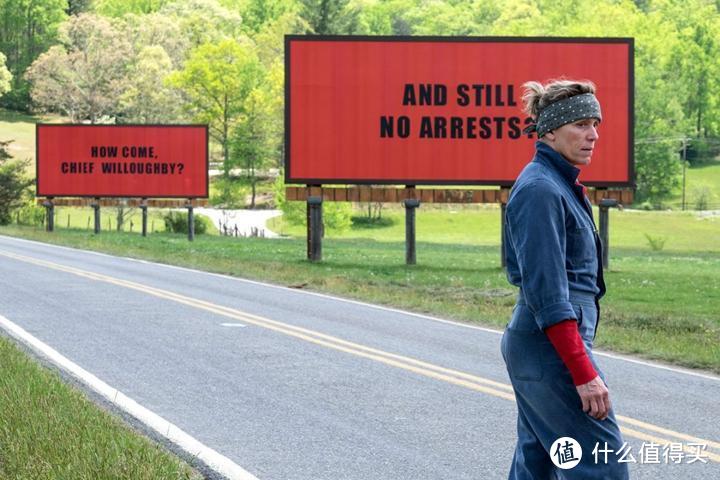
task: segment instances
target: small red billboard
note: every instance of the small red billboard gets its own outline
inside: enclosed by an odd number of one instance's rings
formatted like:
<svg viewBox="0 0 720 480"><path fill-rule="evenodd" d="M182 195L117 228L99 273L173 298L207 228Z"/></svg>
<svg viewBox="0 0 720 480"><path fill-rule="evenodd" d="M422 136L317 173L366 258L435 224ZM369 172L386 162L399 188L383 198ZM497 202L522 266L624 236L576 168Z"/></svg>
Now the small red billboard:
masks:
<svg viewBox="0 0 720 480"><path fill-rule="evenodd" d="M533 155L535 135L522 133L530 119L522 111L522 84L531 80L543 82L553 78L587 79L595 82L603 116L599 140L590 166L580 175L584 184L595 186L633 186L633 38L510 38L286 36L286 182L300 184L465 184L510 185Z"/></svg>
<svg viewBox="0 0 720 480"><path fill-rule="evenodd" d="M208 130L206 125L116 125L38 124L36 128L37 168L37 195L49 197L71 196L75 197L208 198Z"/></svg>

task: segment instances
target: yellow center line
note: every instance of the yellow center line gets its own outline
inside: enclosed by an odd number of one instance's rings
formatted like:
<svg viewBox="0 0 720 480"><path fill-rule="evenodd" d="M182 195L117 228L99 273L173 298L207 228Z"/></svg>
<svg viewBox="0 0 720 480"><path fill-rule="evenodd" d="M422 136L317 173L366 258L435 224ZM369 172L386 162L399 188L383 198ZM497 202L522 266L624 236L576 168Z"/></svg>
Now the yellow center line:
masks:
<svg viewBox="0 0 720 480"><path fill-rule="evenodd" d="M122 279L21 255L0 251L0 255L17 260L103 282L127 288L247 323L274 331L324 347L375 361L420 375L438 380L511 401L515 399L510 385L429 363L416 359L376 349L312 330L288 324L173 292ZM720 443L714 442L671 430L628 417L618 415L616 420L671 437L704 444L711 448L720 449ZM621 431L627 436L646 441L652 441L661 445L673 443L671 439L662 438L621 425ZM705 451L702 456L720 463L720 455ZM687 446L682 447L687 452L692 454L695 450Z"/></svg>
<svg viewBox="0 0 720 480"><path fill-rule="evenodd" d="M695 443L704 443L708 445L708 448L714 448L720 450L720 443L703 439L671 430L628 417L619 415L615 415L617 420L652 431L675 437Z"/></svg>

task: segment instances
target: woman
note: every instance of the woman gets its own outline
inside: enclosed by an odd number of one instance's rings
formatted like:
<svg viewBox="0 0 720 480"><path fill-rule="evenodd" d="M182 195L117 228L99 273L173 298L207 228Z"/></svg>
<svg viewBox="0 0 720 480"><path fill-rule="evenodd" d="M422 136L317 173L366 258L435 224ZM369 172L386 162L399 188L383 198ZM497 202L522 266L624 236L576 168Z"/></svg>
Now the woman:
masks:
<svg viewBox="0 0 720 480"><path fill-rule="evenodd" d="M526 82L523 98L526 112L536 122L528 128L537 132L536 152L533 159L521 172L511 192L506 211L506 260L508 280L520 288L517 303L502 339L502 352L516 397L518 412L518 440L509 476L510 480L591 479L621 480L628 478L627 463L617 463L623 443L613 412L604 376L592 357L592 345L598 322L599 300L605 292L601 261L601 249L590 205L577 178L581 167L590 164L602 116L593 83L555 79L544 86L536 82ZM557 442L561 437L569 437L577 443ZM605 449L612 453L595 453Z"/></svg>

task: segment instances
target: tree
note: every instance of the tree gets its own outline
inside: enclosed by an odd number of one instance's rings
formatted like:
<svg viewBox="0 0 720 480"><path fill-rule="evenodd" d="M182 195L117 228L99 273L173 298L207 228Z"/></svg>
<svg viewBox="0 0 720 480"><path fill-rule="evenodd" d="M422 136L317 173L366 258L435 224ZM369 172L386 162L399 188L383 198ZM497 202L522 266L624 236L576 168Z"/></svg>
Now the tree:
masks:
<svg viewBox="0 0 720 480"><path fill-rule="evenodd" d="M176 123L183 119L183 98L178 90L167 85L165 80L172 71L172 61L161 46L156 45L143 48L130 70L128 78L128 87L121 95L119 99L119 109L123 123Z"/></svg>
<svg viewBox="0 0 720 480"><path fill-rule="evenodd" d="M215 43L228 38L235 39L240 38L242 29L242 20L239 14L223 6L215 0L185 0L167 4L159 11L160 15L167 16L175 20L178 24L184 38L187 38L192 48L209 43Z"/></svg>
<svg viewBox="0 0 720 480"><path fill-rule="evenodd" d="M55 41L59 24L67 18L65 10L67 6L67 0L0 0L0 51L6 55L7 66L13 77L12 92L3 98L2 104L16 109L27 109L29 105L29 89L23 75L26 69L40 53L48 49L51 44Z"/></svg>
<svg viewBox="0 0 720 480"><path fill-rule="evenodd" d="M307 22L309 26L307 33L312 33L320 35L339 34L352 34L357 32L358 28L359 12L359 8L351 4L349 0L301 0L301 15Z"/></svg>
<svg viewBox="0 0 720 480"><path fill-rule="evenodd" d="M267 100L262 90L256 87L248 96L245 102L245 112L243 120L235 128L232 140L231 149L232 156L242 165L244 174L251 186L251 199L250 208L255 209L256 191L256 186L259 179L258 170L266 165L270 153L268 148L267 135L262 122L264 104Z"/></svg>
<svg viewBox="0 0 720 480"><path fill-rule="evenodd" d="M160 13L153 13L144 15L128 14L123 17L119 27L122 33L130 42L136 58L147 47L160 46L170 59L173 69L181 68L189 53L192 45L190 39L183 30L179 21L176 17Z"/></svg>
<svg viewBox="0 0 720 480"><path fill-rule="evenodd" d="M187 96L189 100L188 106L197 122L208 124L211 137L215 139L221 146L223 158L223 174L227 178L232 167L229 152L231 133L245 111L245 101L258 84L262 74L261 66L252 44L248 41L240 42L228 39L215 44L204 44L193 50L183 69L170 75L168 79L169 84L181 89Z"/></svg>
<svg viewBox="0 0 720 480"><path fill-rule="evenodd" d="M52 47L38 58L27 71L26 77L32 86L31 93L33 102L41 109L61 112L70 117L72 122L88 121L96 123L105 117L113 118L118 113L118 98L127 85L127 71L130 60L130 45L107 19L91 14L82 14L69 20L61 27L61 37L63 44Z"/></svg>
<svg viewBox="0 0 720 480"><path fill-rule="evenodd" d="M10 91L11 87L12 75L6 67L6 58L4 54L0 51L0 98L6 93Z"/></svg>
<svg viewBox="0 0 720 480"><path fill-rule="evenodd" d="M21 206L26 195L28 187L33 183L32 179L28 178L25 174L29 161L14 161L10 160L11 157L7 151L8 144L12 141L0 141L0 225L5 225L11 222L11 214L13 210Z"/></svg>
<svg viewBox="0 0 720 480"><path fill-rule="evenodd" d="M260 170L272 167L280 168L282 164L283 128L283 64L278 61L265 75L261 84L251 92L246 100L243 114L233 135L232 150L233 158L243 166L244 173L251 185L251 208L255 208L256 186L260 178Z"/></svg>

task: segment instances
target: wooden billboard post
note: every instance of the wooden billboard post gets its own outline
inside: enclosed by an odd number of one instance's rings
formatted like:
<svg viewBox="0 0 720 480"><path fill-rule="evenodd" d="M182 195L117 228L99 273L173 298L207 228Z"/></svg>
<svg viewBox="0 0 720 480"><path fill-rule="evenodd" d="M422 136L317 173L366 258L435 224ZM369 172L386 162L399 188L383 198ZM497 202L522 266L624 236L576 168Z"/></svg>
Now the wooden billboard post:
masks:
<svg viewBox="0 0 720 480"><path fill-rule="evenodd" d="M188 241L194 241L195 232L194 221L194 213L192 199L188 199L187 204L186 202L186 207L188 211L188 217L187 221L188 227Z"/></svg>
<svg viewBox="0 0 720 480"><path fill-rule="evenodd" d="M142 223L141 232L143 237L147 237L147 220L148 216L147 211L147 198L142 198L141 200L140 207L142 214Z"/></svg>
<svg viewBox="0 0 720 480"><path fill-rule="evenodd" d="M309 196L307 199L307 259L313 262L317 262L322 260L322 241L323 231L322 208L322 196Z"/></svg>
<svg viewBox="0 0 720 480"><path fill-rule="evenodd" d="M416 199L406 199L403 203L406 210L406 221L405 225L406 229L406 265L416 265L416 234L415 211L420 205L420 201Z"/></svg>
<svg viewBox="0 0 720 480"><path fill-rule="evenodd" d="M55 218L54 209L53 197L48 197L44 203L43 201L43 205L46 209L46 231L50 232L54 232L54 216Z"/></svg>
<svg viewBox="0 0 720 480"><path fill-rule="evenodd" d="M99 234L101 230L100 202L100 198L95 198L91 205L94 211L94 234Z"/></svg>

